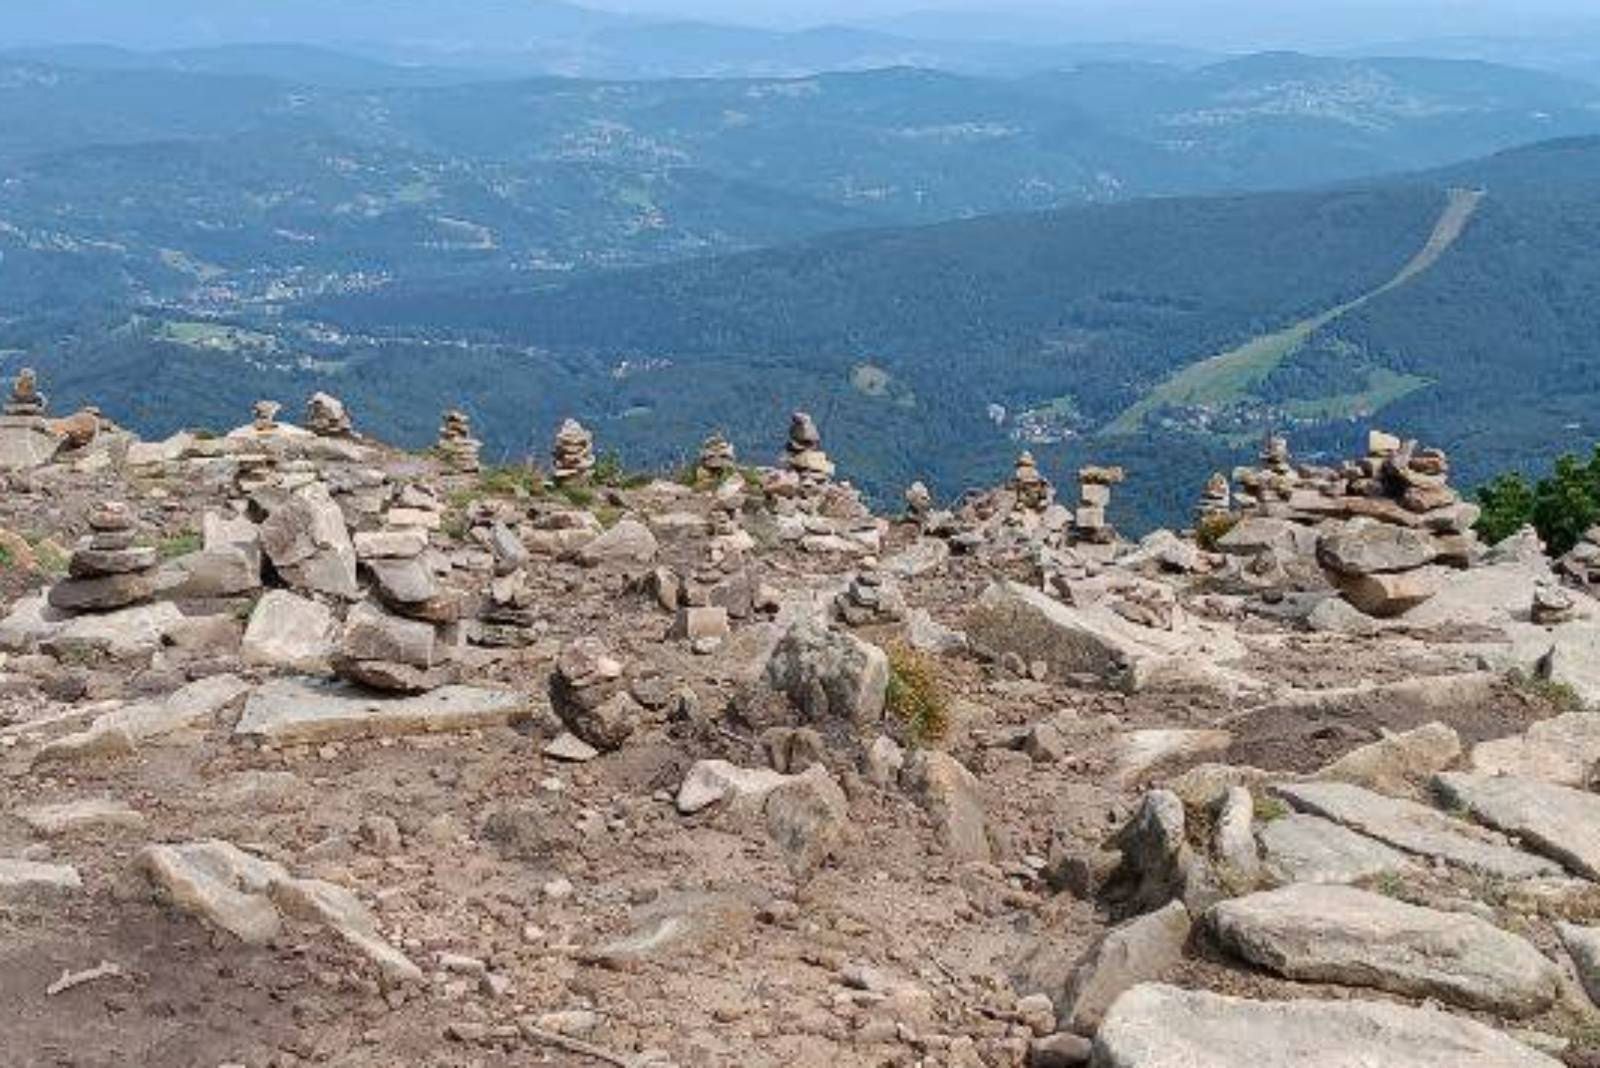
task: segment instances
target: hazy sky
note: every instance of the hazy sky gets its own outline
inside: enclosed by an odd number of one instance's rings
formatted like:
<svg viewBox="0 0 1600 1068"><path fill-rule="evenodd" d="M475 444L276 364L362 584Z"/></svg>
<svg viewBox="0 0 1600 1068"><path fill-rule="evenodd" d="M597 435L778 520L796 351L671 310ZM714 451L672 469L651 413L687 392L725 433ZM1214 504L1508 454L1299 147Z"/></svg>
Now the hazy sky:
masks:
<svg viewBox="0 0 1600 1068"><path fill-rule="evenodd" d="M1242 35L1288 37L1297 35L1381 39L1397 36L1519 35L1558 32L1575 24L1600 25L1600 3L1595 0L1054 0L989 1L977 0L582 0L587 6L652 15L673 15L792 26L830 21L858 23L929 11L962 11L988 16L1026 15L1039 24L1118 37L1212 38Z"/></svg>

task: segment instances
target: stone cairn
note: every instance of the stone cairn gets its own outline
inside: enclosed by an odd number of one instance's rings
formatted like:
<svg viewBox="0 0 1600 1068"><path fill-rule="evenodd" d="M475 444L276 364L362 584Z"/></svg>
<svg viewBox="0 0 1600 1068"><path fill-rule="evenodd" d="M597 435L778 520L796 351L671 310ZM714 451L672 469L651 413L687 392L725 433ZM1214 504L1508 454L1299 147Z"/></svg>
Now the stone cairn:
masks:
<svg viewBox="0 0 1600 1068"><path fill-rule="evenodd" d="M1593 587L1600 584L1600 526L1590 527L1576 546L1556 562L1556 570L1584 587Z"/></svg>
<svg viewBox="0 0 1600 1068"><path fill-rule="evenodd" d="M358 534L355 545L362 571L369 578L372 597L354 607L348 615L335 668L341 678L381 691L412 693L427 691L456 680L454 658L459 644L460 596L442 588L434 566L425 525L394 525L387 530Z"/></svg>
<svg viewBox="0 0 1600 1068"><path fill-rule="evenodd" d="M1116 539L1116 531L1108 522L1106 513L1111 499L1111 489L1125 480L1125 471L1119 467L1102 467L1090 466L1079 470L1079 499L1073 522L1073 536L1078 541L1101 545L1112 544Z"/></svg>
<svg viewBox="0 0 1600 1068"><path fill-rule="evenodd" d="M897 585L881 572L876 556L862 559L860 567L845 590L836 595L834 602L834 614L841 621L851 627L902 622L907 616L907 604Z"/></svg>
<svg viewBox="0 0 1600 1068"><path fill-rule="evenodd" d="M834 477L836 468L821 448L820 434L814 421L806 412L795 412L792 416L786 450L786 466L800 478L802 497L807 496L809 490L818 490Z"/></svg>
<svg viewBox="0 0 1600 1068"><path fill-rule="evenodd" d="M721 484L723 480L735 473L737 465L736 453L733 445L721 433L715 433L706 439L701 448L696 467L695 476L697 482Z"/></svg>
<svg viewBox="0 0 1600 1068"><path fill-rule="evenodd" d="M38 389L36 372L30 368L23 368L14 381L10 397L3 410L4 416L21 419L31 419L43 417L47 408L47 399Z"/></svg>
<svg viewBox="0 0 1600 1068"><path fill-rule="evenodd" d="M1054 487L1041 473L1031 452L1024 451L1017 459L1011 486L1015 496L1017 509L1028 512L1041 513L1048 509L1054 501Z"/></svg>
<svg viewBox="0 0 1600 1068"><path fill-rule="evenodd" d="M754 538L743 528L742 519L746 502L746 491L744 480L736 474L725 478L715 491L708 517L708 531L710 538L708 549L708 559L719 566L729 559L738 559L755 546Z"/></svg>
<svg viewBox="0 0 1600 1068"><path fill-rule="evenodd" d="M444 412L435 450L447 468L458 473L475 473L481 469L480 457L482 442L474 438L469 417L463 411L452 409Z"/></svg>
<svg viewBox="0 0 1600 1068"><path fill-rule="evenodd" d="M611 751L620 748L634 732L643 716L643 710L629 693L624 665L598 639L586 637L575 640L560 653L550 680L551 707L570 732L585 743L601 751Z"/></svg>
<svg viewBox="0 0 1600 1068"><path fill-rule="evenodd" d="M1202 521L1215 517L1229 515L1232 510L1232 492L1228 478L1221 472L1216 472L1209 479L1201 495L1200 501L1196 508L1196 518Z"/></svg>
<svg viewBox="0 0 1600 1068"><path fill-rule="evenodd" d="M1374 430L1369 434L1367 456L1332 470L1303 469L1298 486L1267 513L1299 523L1324 524L1316 553L1326 575L1350 603L1367 614L1383 617L1399 615L1432 597L1441 584L1445 567L1470 567L1480 553L1473 527L1481 509L1463 500L1448 484L1449 464L1445 454Z"/></svg>
<svg viewBox="0 0 1600 1068"><path fill-rule="evenodd" d="M498 648L525 647L533 642L533 629L537 621L535 595L529 584L526 568L530 554L520 535L500 510L500 502L477 502L472 513L471 537L487 550L492 561L493 574L487 594L479 606L478 619L474 640L481 645Z"/></svg>
<svg viewBox="0 0 1600 1068"><path fill-rule="evenodd" d="M135 546L136 532L133 514L125 503L105 502L97 505L88 518L91 534L78 544L69 561L69 578L58 583L50 590L49 601L54 608L69 612L105 612L127 607L150 599L160 587L158 552L153 548Z"/></svg>
<svg viewBox="0 0 1600 1068"><path fill-rule="evenodd" d="M596 465L592 434L575 420L570 418L565 420L557 433L552 451L552 477L559 487L588 480Z"/></svg>
<svg viewBox="0 0 1600 1068"><path fill-rule="evenodd" d="M1263 439L1257 468L1240 467L1234 473L1234 479L1241 487L1236 499L1241 509L1247 512L1263 510L1273 501L1287 501L1302 480L1292 460L1287 437L1269 432Z"/></svg>
<svg viewBox="0 0 1600 1068"><path fill-rule="evenodd" d="M353 424L344 404L337 398L324 392L317 392L310 397L307 403L305 426L312 433L320 437L335 438L349 438L354 435Z"/></svg>

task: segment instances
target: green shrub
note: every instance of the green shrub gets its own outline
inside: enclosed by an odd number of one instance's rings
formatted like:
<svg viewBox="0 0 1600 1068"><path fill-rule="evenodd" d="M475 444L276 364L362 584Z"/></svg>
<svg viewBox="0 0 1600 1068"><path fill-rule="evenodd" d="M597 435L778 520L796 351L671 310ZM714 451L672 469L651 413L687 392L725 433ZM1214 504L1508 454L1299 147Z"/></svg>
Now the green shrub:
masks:
<svg viewBox="0 0 1600 1068"><path fill-rule="evenodd" d="M186 532L160 540L156 547L160 558L164 560L170 560L199 551L203 546L203 541L201 535L195 532Z"/></svg>
<svg viewBox="0 0 1600 1068"><path fill-rule="evenodd" d="M1531 486L1519 473L1502 474L1479 489L1475 498L1484 511L1475 527L1482 539L1490 544L1501 541L1526 525L1533 526L1552 554L1561 555L1569 551L1600 518L1600 446L1586 462L1571 455L1560 457L1550 475Z"/></svg>
<svg viewBox="0 0 1600 1068"><path fill-rule="evenodd" d="M0 569L9 569L14 563L11 551L6 545L0 543Z"/></svg>
<svg viewBox="0 0 1600 1068"><path fill-rule="evenodd" d="M1208 552L1217 552L1218 542L1238 525L1242 517L1231 513L1213 513L1201 517L1196 525L1196 541L1200 548Z"/></svg>
<svg viewBox="0 0 1600 1068"><path fill-rule="evenodd" d="M886 697L886 710L902 723L911 742L920 746L937 744L948 735L950 724L949 697L939 679L936 664L931 658L907 646L897 645L888 650L890 674Z"/></svg>

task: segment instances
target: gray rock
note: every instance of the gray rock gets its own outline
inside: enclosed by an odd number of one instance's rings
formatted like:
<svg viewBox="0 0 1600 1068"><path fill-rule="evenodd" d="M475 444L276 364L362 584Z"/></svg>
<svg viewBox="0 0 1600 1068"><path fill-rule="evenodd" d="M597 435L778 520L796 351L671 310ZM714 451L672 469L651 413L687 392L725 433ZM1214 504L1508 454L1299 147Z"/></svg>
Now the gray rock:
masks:
<svg viewBox="0 0 1600 1068"><path fill-rule="evenodd" d="M1560 862L1574 873L1592 880L1600 880L1600 795L1550 783L1507 777L1492 777L1458 773L1443 773L1434 780L1444 800L1470 811L1475 818L1506 833L1515 835L1535 850Z"/></svg>
<svg viewBox="0 0 1600 1068"><path fill-rule="evenodd" d="M950 755L936 750L919 749L910 756L901 775L902 784L932 817L940 844L951 857L959 861L989 862L993 855L980 783L968 769Z"/></svg>
<svg viewBox="0 0 1600 1068"><path fill-rule="evenodd" d="M57 583L49 591L49 602L52 607L67 612L100 612L123 608L151 599L163 585L159 571L145 571L105 575L93 578L67 579Z"/></svg>
<svg viewBox="0 0 1600 1068"><path fill-rule="evenodd" d="M654 562L659 552L659 545L654 535L646 525L633 519L623 519L607 531L578 549L575 554L578 561L586 567L646 567Z"/></svg>
<svg viewBox="0 0 1600 1068"><path fill-rule="evenodd" d="M936 572L946 564L951 553L948 543L941 539L925 537L883 561L883 570L891 576L902 579L909 579Z"/></svg>
<svg viewBox="0 0 1600 1068"><path fill-rule="evenodd" d="M82 885L78 870L71 866L0 857L0 904L43 903L80 890Z"/></svg>
<svg viewBox="0 0 1600 1068"><path fill-rule="evenodd" d="M240 651L247 664L317 673L329 672L338 637L338 625L331 611L324 605L284 590L272 590L263 595L251 613Z"/></svg>
<svg viewBox="0 0 1600 1068"><path fill-rule="evenodd" d="M410 559L420 556L427 550L429 543L427 531L416 528L356 532L353 537L353 544L359 559L365 561L384 559Z"/></svg>
<svg viewBox="0 0 1600 1068"><path fill-rule="evenodd" d="M796 622L778 642L764 670L764 683L773 692L784 697L803 722L819 727L827 725L851 729L867 729L882 721L889 677L888 657L881 649L849 634L833 630L818 620L805 619Z"/></svg>
<svg viewBox="0 0 1600 1068"><path fill-rule="evenodd" d="M106 798L93 798L69 802L31 807L18 810L17 815L37 834L53 837L106 829L123 830L139 830L145 825L145 817L122 801Z"/></svg>
<svg viewBox="0 0 1600 1068"><path fill-rule="evenodd" d="M404 610L404 606L419 605L430 601L439 596L440 587L432 572L422 558L407 559L377 559L366 561L364 565L372 575L378 595L386 603Z"/></svg>
<svg viewBox="0 0 1600 1068"><path fill-rule="evenodd" d="M175 575L162 591L164 597L176 600L198 600L232 597L253 592L261 587L259 563L243 550L234 547L215 550L206 550L186 555L172 561L169 565Z"/></svg>
<svg viewBox="0 0 1600 1068"><path fill-rule="evenodd" d="M342 660L365 661L387 661L425 670L435 667L444 659L435 627L428 623L390 614L368 600L357 605L348 613L339 647L339 655Z"/></svg>
<svg viewBox="0 0 1600 1068"><path fill-rule="evenodd" d="M1580 982L1590 999L1596 1006L1600 1006L1600 927L1586 926L1563 922L1557 922L1556 929L1563 945L1572 959Z"/></svg>
<svg viewBox="0 0 1600 1068"><path fill-rule="evenodd" d="M1469 762L1471 771L1485 775L1503 775L1538 780L1585 789L1596 783L1596 772L1600 765L1600 713L1573 712L1535 723L1522 735L1482 742L1473 747Z"/></svg>
<svg viewBox="0 0 1600 1068"><path fill-rule="evenodd" d="M1028 1068L1078 1068L1089 1063L1093 1050L1092 1043L1084 1037L1069 1033L1060 1033L1033 1040L1029 1048Z"/></svg>
<svg viewBox="0 0 1600 1068"><path fill-rule="evenodd" d="M1545 1010L1556 1000L1560 971L1531 944L1471 914L1422 908L1353 887L1325 884L1300 884L1222 902L1206 918L1219 943L1245 960L1291 979L1366 987L1418 998L1436 998L1459 1006L1514 1017L1528 1017Z"/></svg>
<svg viewBox="0 0 1600 1068"><path fill-rule="evenodd" d="M1312 528L1283 519L1259 516L1245 516L1217 541L1217 548L1226 555L1247 557L1266 556L1285 561L1300 557L1308 557L1315 552L1317 535Z"/></svg>
<svg viewBox="0 0 1600 1068"><path fill-rule="evenodd" d="M273 882L288 877L281 865L259 859L226 842L214 840L180 845L154 845L146 847L134 860L165 901L224 930L248 944L262 944L274 938L282 930L282 918L265 894Z"/></svg>
<svg viewBox="0 0 1600 1068"><path fill-rule="evenodd" d="M1444 568L1424 567L1413 571L1352 576L1334 573L1333 582L1348 602L1361 612L1379 619L1390 619L1404 615L1433 598L1443 586L1448 572Z"/></svg>
<svg viewBox="0 0 1600 1068"><path fill-rule="evenodd" d="M1350 752L1318 771L1318 778L1346 782L1392 796L1416 795L1436 773L1453 765L1461 757L1462 747L1457 731L1443 723L1434 722L1404 733L1394 734Z"/></svg>
<svg viewBox="0 0 1600 1068"><path fill-rule="evenodd" d="M1139 984L1159 980L1182 960L1193 922L1187 908L1176 900L1161 909L1135 919L1109 931L1076 963L1059 1001L1058 1012L1067 1029L1090 1037L1098 1030L1107 1012L1121 995Z"/></svg>
<svg viewBox="0 0 1600 1068"><path fill-rule="evenodd" d="M250 696L234 733L241 737L273 741L279 744L302 744L354 737L398 736L501 726L528 718L532 712L527 698L516 693L465 686L449 686L424 695L409 697L377 696L340 683L286 677L267 682Z"/></svg>
<svg viewBox="0 0 1600 1068"><path fill-rule="evenodd" d="M792 876L798 880L810 879L843 844L849 823L848 802L842 790L821 764L813 764L805 772L790 777L769 793L765 805L767 832L779 846Z"/></svg>
<svg viewBox="0 0 1600 1068"><path fill-rule="evenodd" d="M723 760L701 760L692 766L680 786L676 799L676 807L682 815L693 815L721 802L749 803L762 801L775 789L787 781L787 776L770 768L741 768Z"/></svg>
<svg viewBox="0 0 1600 1068"><path fill-rule="evenodd" d="M1340 575L1354 577L1411 571L1432 563L1438 555L1438 548L1433 538L1423 531L1365 519L1355 519L1323 535L1317 545L1318 560L1325 568Z"/></svg>
<svg viewBox="0 0 1600 1068"><path fill-rule="evenodd" d="M1230 787L1218 808L1213 833L1213 851L1219 873L1229 886L1237 890L1253 886L1261 875L1261 863L1253 830L1254 802L1250 791L1242 786Z"/></svg>
<svg viewBox="0 0 1600 1068"><path fill-rule="evenodd" d="M293 496L273 510L260 527L261 546L280 577L294 588L350 600L361 597L357 579L357 557L341 511L323 484L313 483L296 490Z"/></svg>
<svg viewBox="0 0 1600 1068"><path fill-rule="evenodd" d="M1130 916L1158 909L1175 900L1183 901L1192 913L1206 908L1221 894L1204 859L1191 848L1186 837L1187 820L1183 804L1176 794L1166 790L1151 790L1144 795L1139 809L1111 840L1111 847L1121 854L1121 859L1102 891L1119 915Z"/></svg>
<svg viewBox="0 0 1600 1068"><path fill-rule="evenodd" d="M1559 1068L1559 1063L1474 1020L1390 1003L1354 1001L1255 1001L1147 984L1131 991L1116 1002L1095 1040L1094 1068L1413 1068Z"/></svg>
<svg viewBox="0 0 1600 1068"><path fill-rule="evenodd" d="M1374 839L1317 816L1296 813L1267 823L1258 832L1266 873L1277 883L1328 883L1347 884L1381 876L1419 874L1422 870L1402 853Z"/></svg>
<svg viewBox="0 0 1600 1068"><path fill-rule="evenodd" d="M1391 798L1346 783L1319 783L1281 784L1273 790L1299 811L1314 813L1411 854L1440 860L1467 871L1508 879L1523 879L1559 873L1559 866L1514 848L1499 837L1413 801Z"/></svg>

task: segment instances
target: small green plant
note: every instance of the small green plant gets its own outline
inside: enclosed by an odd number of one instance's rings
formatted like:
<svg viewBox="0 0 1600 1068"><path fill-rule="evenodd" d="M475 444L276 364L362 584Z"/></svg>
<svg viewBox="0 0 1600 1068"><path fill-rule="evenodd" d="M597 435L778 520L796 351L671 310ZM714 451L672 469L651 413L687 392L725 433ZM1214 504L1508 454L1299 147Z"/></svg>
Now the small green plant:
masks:
<svg viewBox="0 0 1600 1068"><path fill-rule="evenodd" d="M1583 705L1582 699L1573 687L1569 684L1519 670L1514 668L1507 676L1510 685L1520 693L1559 712L1579 711Z"/></svg>
<svg viewBox="0 0 1600 1068"><path fill-rule="evenodd" d="M194 532L185 532L160 540L156 547L161 560L170 560L199 551L203 546L201 534Z"/></svg>
<svg viewBox="0 0 1600 1068"><path fill-rule="evenodd" d="M39 570L46 574L54 576L65 575L68 569L69 553L49 538L29 539Z"/></svg>
<svg viewBox="0 0 1600 1068"><path fill-rule="evenodd" d="M637 488L649 483L649 476L639 473L629 473L625 468L619 453L612 451L608 451L599 456L590 477L591 482L595 485L607 488Z"/></svg>
<svg viewBox="0 0 1600 1068"><path fill-rule="evenodd" d="M0 542L0 569L9 569L13 566L14 562L12 553L9 547Z"/></svg>
<svg viewBox="0 0 1600 1068"><path fill-rule="evenodd" d="M533 465L490 468L481 473L478 484L479 496L524 498L538 496L543 493L544 483L543 475Z"/></svg>
<svg viewBox="0 0 1600 1068"><path fill-rule="evenodd" d="M1208 552L1217 552L1219 541L1236 527L1242 517L1229 513L1216 513L1202 516L1196 524L1196 541L1200 548Z"/></svg>
<svg viewBox="0 0 1600 1068"><path fill-rule="evenodd" d="M1405 884L1403 879L1398 875L1392 872L1384 872L1373 878L1370 889L1374 892L1395 899L1403 899L1405 892Z"/></svg>
<svg viewBox="0 0 1600 1068"><path fill-rule="evenodd" d="M608 530L616 524L623 514L622 510L612 505L602 504L593 508L593 514L603 529Z"/></svg>
<svg viewBox="0 0 1600 1068"><path fill-rule="evenodd" d="M897 645L888 650L890 673L886 696L886 707L889 713L902 723L911 742L919 746L934 745L945 739L950 729L950 703L948 695L939 679L935 662L929 657L905 645Z"/></svg>
<svg viewBox="0 0 1600 1068"><path fill-rule="evenodd" d="M565 486L559 487L557 493L575 507L582 508L590 508L596 500L596 495L592 489L587 486L575 483L570 483Z"/></svg>
<svg viewBox="0 0 1600 1068"><path fill-rule="evenodd" d="M1291 813L1288 807L1281 799L1271 795L1258 795L1255 799L1254 809L1256 819L1264 823L1270 823L1287 817Z"/></svg>

